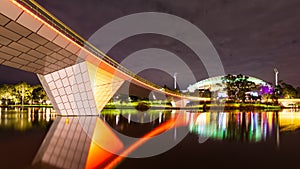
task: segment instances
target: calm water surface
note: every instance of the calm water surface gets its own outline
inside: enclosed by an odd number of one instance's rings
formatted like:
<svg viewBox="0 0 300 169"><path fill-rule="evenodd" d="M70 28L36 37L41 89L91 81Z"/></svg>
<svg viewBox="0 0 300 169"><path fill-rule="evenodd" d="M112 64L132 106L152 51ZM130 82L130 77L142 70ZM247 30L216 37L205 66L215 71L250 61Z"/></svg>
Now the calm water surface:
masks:
<svg viewBox="0 0 300 169"><path fill-rule="evenodd" d="M285 110L281 112L208 112L204 113L188 111L167 111L151 110L147 112L139 112L135 110L104 110L99 117L64 117L56 116L50 108L7 109L0 108L1 115L0 124L0 168L102 168L106 167L127 168L246 168L297 168L300 155L300 110ZM114 154L128 155L136 157L159 152L159 154L148 158L126 158ZM164 152L158 151L169 146L173 147ZM128 136L130 141L123 136Z"/></svg>

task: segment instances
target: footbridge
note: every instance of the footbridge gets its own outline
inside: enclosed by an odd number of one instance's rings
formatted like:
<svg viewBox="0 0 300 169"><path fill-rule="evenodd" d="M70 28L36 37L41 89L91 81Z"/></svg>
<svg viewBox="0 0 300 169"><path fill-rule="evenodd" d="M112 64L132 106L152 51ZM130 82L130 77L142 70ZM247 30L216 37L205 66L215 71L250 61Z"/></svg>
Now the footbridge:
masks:
<svg viewBox="0 0 300 169"><path fill-rule="evenodd" d="M187 100L200 100L202 98L185 96L169 91L161 90L161 87L139 77L112 59L85 40L35 2L31 0L0 0L0 64L30 72L36 73L48 96L55 110L58 114L63 116L74 115L97 115L114 94L125 81L129 81L146 89L162 93L173 98L173 107L183 107Z"/></svg>

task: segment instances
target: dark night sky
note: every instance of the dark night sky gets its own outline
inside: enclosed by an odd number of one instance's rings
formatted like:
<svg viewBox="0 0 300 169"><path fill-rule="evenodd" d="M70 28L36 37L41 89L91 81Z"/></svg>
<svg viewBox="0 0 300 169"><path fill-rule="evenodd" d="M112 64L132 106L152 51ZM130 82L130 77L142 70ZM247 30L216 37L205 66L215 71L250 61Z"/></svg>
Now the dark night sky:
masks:
<svg viewBox="0 0 300 169"><path fill-rule="evenodd" d="M298 73L300 70L300 61L299 57L300 51L300 0L253 0L249 1L231 0L160 0L143 1L139 0L91 0L87 1L77 0L37 0L40 4L80 35L87 39L97 30L108 22L128 14L153 11L170 13L186 19L200 28L208 37L212 42L219 54L223 64L226 73L236 74L240 73L261 78L270 82L274 82L273 69L276 66L280 72L280 79L296 86L300 86L300 79ZM197 75L197 80L201 80L207 77L207 75L201 61L195 60L196 57L194 53L181 43L168 37L151 35L140 35L129 38L121 42L107 54L119 62L128 55L133 52L144 48L155 47L159 47L173 52L180 56L192 69ZM24 78L31 77L31 83L36 83L38 79L34 75L22 73L18 71L11 71L1 66L0 82L11 82ZM143 77L160 85L166 84L171 85L170 76L167 81L163 81L147 71L140 73Z"/></svg>

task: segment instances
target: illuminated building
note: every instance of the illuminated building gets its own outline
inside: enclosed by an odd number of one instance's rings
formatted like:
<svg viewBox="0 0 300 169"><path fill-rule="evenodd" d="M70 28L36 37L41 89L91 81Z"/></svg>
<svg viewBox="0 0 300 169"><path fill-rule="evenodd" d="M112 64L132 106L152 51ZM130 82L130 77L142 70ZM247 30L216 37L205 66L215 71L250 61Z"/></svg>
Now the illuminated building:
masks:
<svg viewBox="0 0 300 169"><path fill-rule="evenodd" d="M198 82L194 84L188 86L187 91L191 93L192 93L198 90L208 90L212 92L217 92L218 97L223 97L221 98L228 97L226 92L225 89L226 87L222 79L225 76L218 76L216 77L212 77ZM249 76L248 81L254 82L256 85L261 87L259 91L253 91L248 94L255 96L256 96L264 94L272 94L273 92L273 87L268 83L263 80L253 77Z"/></svg>

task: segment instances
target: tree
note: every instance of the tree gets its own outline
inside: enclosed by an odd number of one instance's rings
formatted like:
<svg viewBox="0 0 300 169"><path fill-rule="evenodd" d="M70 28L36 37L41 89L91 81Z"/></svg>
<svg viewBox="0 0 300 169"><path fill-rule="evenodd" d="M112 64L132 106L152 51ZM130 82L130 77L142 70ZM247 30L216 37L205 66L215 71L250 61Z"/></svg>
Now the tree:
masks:
<svg viewBox="0 0 300 169"><path fill-rule="evenodd" d="M292 85L282 82L281 85L282 94L283 98L288 99L296 98L297 96L297 91Z"/></svg>
<svg viewBox="0 0 300 169"><path fill-rule="evenodd" d="M296 88L297 94L297 96L295 97L300 98L300 87L298 87Z"/></svg>
<svg viewBox="0 0 300 169"><path fill-rule="evenodd" d="M247 80L250 78L248 77L240 74L238 75L234 75L228 74L222 78L222 80L226 87L225 86L225 90L227 90L228 97L234 100L242 100L244 103L246 99L246 92L247 92L251 91L257 88L256 84L254 82Z"/></svg>
<svg viewBox="0 0 300 169"><path fill-rule="evenodd" d="M21 82L20 82L14 86L14 94L17 99L17 101L23 104L28 102L28 101L32 99L32 93L33 89L30 85L23 81Z"/></svg>
<svg viewBox="0 0 300 169"><path fill-rule="evenodd" d="M1 86L0 84L0 99L5 101L3 102L6 104L10 103L8 102L14 98L13 93L13 86L11 85L6 84L2 84Z"/></svg>
<svg viewBox="0 0 300 169"><path fill-rule="evenodd" d="M32 101L35 100L33 101L44 102L47 100L48 100L48 99L47 95L45 91L41 85L37 85L32 87L33 88L32 95Z"/></svg>
<svg viewBox="0 0 300 169"><path fill-rule="evenodd" d="M205 89L203 90L199 90L199 97L210 98L211 98L212 94L212 93L209 89Z"/></svg>

